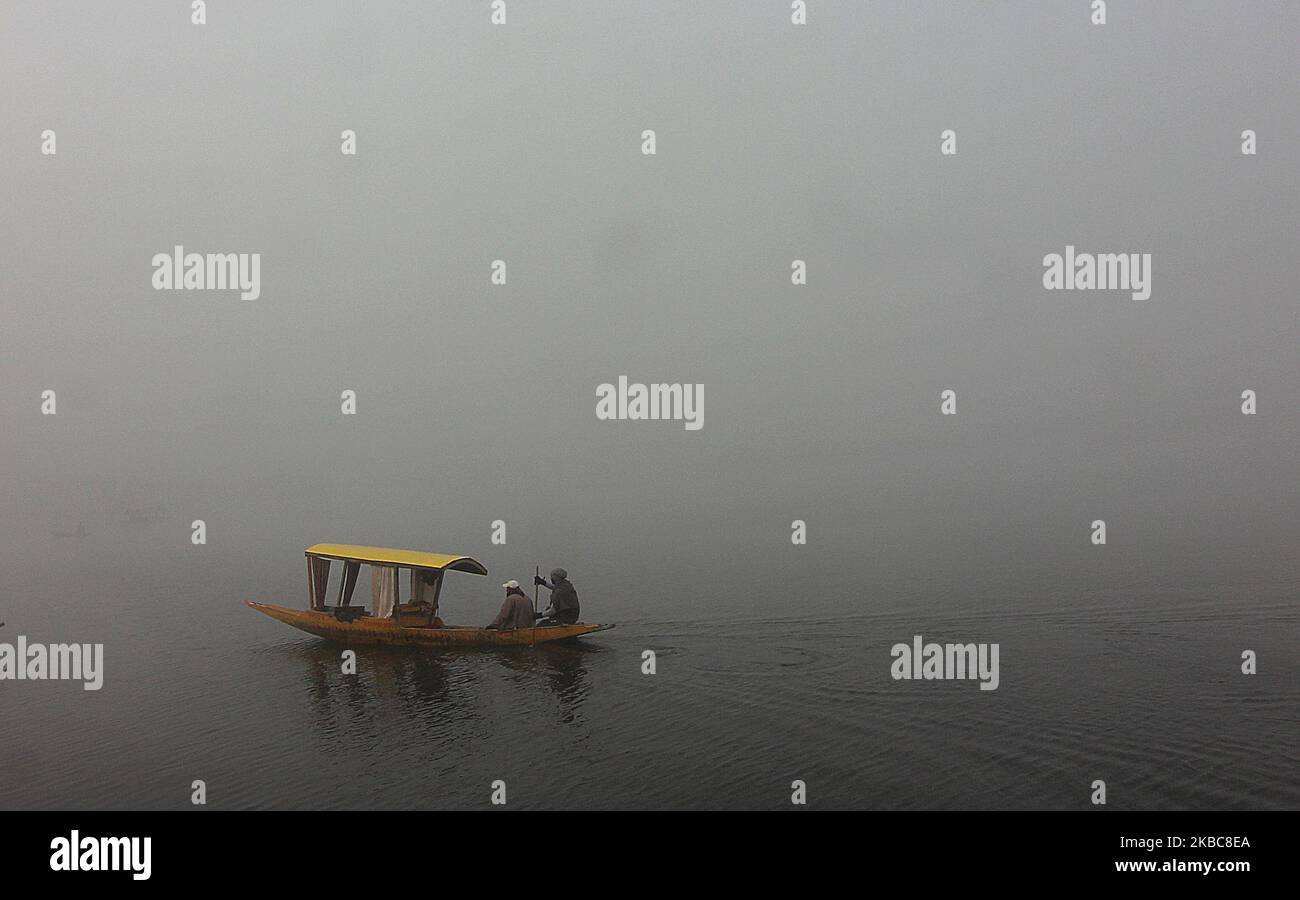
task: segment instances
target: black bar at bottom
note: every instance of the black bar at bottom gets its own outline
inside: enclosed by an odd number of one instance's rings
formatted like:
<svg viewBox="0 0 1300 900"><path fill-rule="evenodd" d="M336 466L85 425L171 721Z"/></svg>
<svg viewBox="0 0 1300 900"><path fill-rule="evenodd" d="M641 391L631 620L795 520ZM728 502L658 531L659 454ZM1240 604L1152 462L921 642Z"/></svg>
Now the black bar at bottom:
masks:
<svg viewBox="0 0 1300 900"><path fill-rule="evenodd" d="M595 890L600 879L612 879L604 890L644 890L679 882L687 871L730 880L735 885L851 873L855 880L906 878L950 892L953 878L978 872L985 885L1097 882L1145 887L1202 885L1219 889L1286 878L1296 871L1290 853L1296 813L1048 812L882 812L830 813L802 810L783 815L755 813L539 813L503 817L497 812L238 812L197 810L180 812L0 812L5 839L5 877L102 885L116 882L129 889L279 885L330 890L396 888L393 878L436 879L440 870L472 878L479 872L487 886L529 872L549 880L572 878ZM73 843L74 831L78 846L76 863L60 849ZM146 875L143 841L101 840L149 837ZM85 871L87 863L111 870Z"/></svg>

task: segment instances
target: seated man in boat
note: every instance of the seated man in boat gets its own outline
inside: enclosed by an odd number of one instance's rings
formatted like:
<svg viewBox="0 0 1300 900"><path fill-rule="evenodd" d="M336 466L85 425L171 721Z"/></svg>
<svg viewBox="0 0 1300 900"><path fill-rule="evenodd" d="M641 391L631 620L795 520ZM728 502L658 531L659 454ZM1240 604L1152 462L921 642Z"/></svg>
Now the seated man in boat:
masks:
<svg viewBox="0 0 1300 900"><path fill-rule="evenodd" d="M504 584L505 598L499 614L487 628L489 629L512 630L520 628L530 628L534 626L535 616L531 601L522 590L518 582L511 580Z"/></svg>
<svg viewBox="0 0 1300 900"><path fill-rule="evenodd" d="M579 602L575 587L568 581L566 569L557 567L550 572L552 584L539 576L535 576L534 583L552 591L550 605L536 624L539 626L576 623L579 618Z"/></svg>

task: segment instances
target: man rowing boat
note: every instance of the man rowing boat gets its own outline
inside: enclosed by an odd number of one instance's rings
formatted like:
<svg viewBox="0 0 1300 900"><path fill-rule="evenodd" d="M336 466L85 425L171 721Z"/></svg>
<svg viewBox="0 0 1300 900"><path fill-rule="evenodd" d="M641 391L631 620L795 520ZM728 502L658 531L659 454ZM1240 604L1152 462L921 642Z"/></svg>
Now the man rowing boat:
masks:
<svg viewBox="0 0 1300 900"><path fill-rule="evenodd" d="M578 622L580 606L575 587L568 581L566 569L557 567L550 572L552 584L539 576L535 576L534 584L552 590L551 603L537 623L538 626L562 624L572 624Z"/></svg>

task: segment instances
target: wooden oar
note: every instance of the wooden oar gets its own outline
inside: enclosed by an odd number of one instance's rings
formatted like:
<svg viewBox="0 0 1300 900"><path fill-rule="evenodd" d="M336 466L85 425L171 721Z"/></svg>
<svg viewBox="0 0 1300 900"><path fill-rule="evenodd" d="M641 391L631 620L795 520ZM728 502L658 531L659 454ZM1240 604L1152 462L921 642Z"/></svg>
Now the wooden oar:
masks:
<svg viewBox="0 0 1300 900"><path fill-rule="evenodd" d="M532 637L532 643L534 647L536 643L535 639L537 616L538 594L538 588L537 579L540 575L540 569L539 565L535 567L534 594L533 613L534 615Z"/></svg>

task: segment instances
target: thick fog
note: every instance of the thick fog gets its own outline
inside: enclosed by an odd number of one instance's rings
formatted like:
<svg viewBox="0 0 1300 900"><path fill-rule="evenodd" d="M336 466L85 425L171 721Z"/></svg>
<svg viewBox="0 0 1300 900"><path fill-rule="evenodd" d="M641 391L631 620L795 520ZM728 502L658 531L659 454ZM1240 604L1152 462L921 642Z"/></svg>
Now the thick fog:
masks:
<svg viewBox="0 0 1300 900"><path fill-rule="evenodd" d="M302 547L322 540L475 554L501 579L564 563L588 592L616 593L621 579L726 582L772 588L751 601L784 610L815 568L843 595L883 574L918 591L936 569L1009 582L1025 571L1063 580L1092 562L1089 523L1105 519L1112 557L1156 580L1207 570L1294 581L1300 505L1296 233L1300 233L1300 8L1293 4L1112 3L1106 26L1090 25L1088 3L810 3L808 25L791 25L789 3L509 2L506 26L492 26L486 3L208 3L206 26L191 25L188 3L6 4L0 15L0 154L5 166L0 248L5 565L64 565L79 524L93 542L153 508L168 526L147 540L112 544L121 566L203 552L215 568L256 563L301 587ZM260 297L247 302L231 291L153 289L151 259L179 244L189 253L260 253ZM1151 295L1043 288L1044 258L1066 250L1152 254ZM596 388L619 380L704 385L703 422L597 420ZM190 545L190 520L205 520L209 545ZM791 545L794 519L807 522L808 545ZM507 522L507 545L490 544L492 521ZM807 285L791 284L792 261L806 261ZM956 391L956 415L940 413L942 391ZM1257 392L1258 414L1242 415L1244 390ZM44 130L57 133L57 154L40 153ZM57 414L41 414L44 390L56 391ZM507 284L491 283L493 260L506 262ZM356 131L356 155L341 153L343 131ZM958 153L941 154L941 133L952 129ZM356 415L340 412L345 390L356 391ZM1257 133L1258 153L1240 151L1246 129Z"/></svg>

